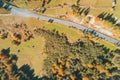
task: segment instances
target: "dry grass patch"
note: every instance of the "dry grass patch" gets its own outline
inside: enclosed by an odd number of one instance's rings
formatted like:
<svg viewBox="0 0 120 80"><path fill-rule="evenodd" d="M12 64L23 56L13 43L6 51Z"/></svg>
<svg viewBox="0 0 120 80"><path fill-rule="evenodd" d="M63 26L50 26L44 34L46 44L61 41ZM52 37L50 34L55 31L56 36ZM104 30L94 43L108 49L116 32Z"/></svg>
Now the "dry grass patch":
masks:
<svg viewBox="0 0 120 80"><path fill-rule="evenodd" d="M47 9L45 13L43 14L46 15L56 17L58 17L62 15L66 15L66 13L72 13L72 9L70 7L67 7L63 8L59 8Z"/></svg>
<svg viewBox="0 0 120 80"><path fill-rule="evenodd" d="M54 7L60 5L58 4L64 5L64 3L65 3L69 5L76 4L76 0L51 0L51 2L47 5L45 6Z"/></svg>
<svg viewBox="0 0 120 80"><path fill-rule="evenodd" d="M0 8L0 14L6 14L10 13L10 12L2 8Z"/></svg>

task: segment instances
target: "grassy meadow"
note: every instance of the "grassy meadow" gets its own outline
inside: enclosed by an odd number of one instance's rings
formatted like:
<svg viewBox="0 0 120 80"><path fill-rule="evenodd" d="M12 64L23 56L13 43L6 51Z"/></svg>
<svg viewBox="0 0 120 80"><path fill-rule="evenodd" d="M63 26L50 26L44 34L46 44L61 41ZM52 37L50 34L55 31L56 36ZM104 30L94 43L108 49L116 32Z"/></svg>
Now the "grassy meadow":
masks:
<svg viewBox="0 0 120 80"><path fill-rule="evenodd" d="M43 37L39 36L40 37L36 36L35 39L33 39L27 42L24 42L18 46L13 45L11 42L12 41L11 38L8 38L4 40L0 39L0 47L1 49L10 47L11 51L11 53L15 54L17 55L19 60L18 61L18 65L19 67L23 65L24 64L28 64L33 68L35 69L35 73L38 75L42 75L38 72L42 71L42 70L44 63L44 58L45 60L47 56L44 51L45 47L46 41ZM11 17L4 16L0 17L1 22L1 26L3 22L5 27L6 25L6 29L10 29L8 28L11 27L11 24L18 23L18 24L20 23L24 23L31 29L29 30L33 30L36 27L44 28L43 29L52 31L53 29L57 30L60 34L64 33L68 38L68 40L72 43L76 42L77 41L79 40L77 39L81 39L86 35L81 31L77 29L73 28L71 28L71 27L60 24L54 23L50 23L46 21L36 20L38 19L32 18L24 18L24 19L21 17ZM113 44L101 39L99 39L95 37L90 37L92 36L87 34L87 36L89 36L91 40L92 40L101 44L101 45L105 45L106 47L111 49L112 50L116 50L114 49L119 48ZM39 64L37 65L34 64ZM12 23L9 23L10 22Z"/></svg>
<svg viewBox="0 0 120 80"><path fill-rule="evenodd" d="M25 64L27 64L31 66L31 68L34 68L35 69L35 73L38 75L42 75L38 72L41 72L42 68L43 68L44 60L46 57L46 55L44 53L45 42L44 38L40 37L38 37L36 38L26 42L23 42L21 45L17 46L12 44L11 41L12 41L11 38L8 38L4 40L0 39L0 49L4 49L3 48L5 49L10 48L11 53L16 55L18 56L18 60L17 64L19 68L20 67Z"/></svg>

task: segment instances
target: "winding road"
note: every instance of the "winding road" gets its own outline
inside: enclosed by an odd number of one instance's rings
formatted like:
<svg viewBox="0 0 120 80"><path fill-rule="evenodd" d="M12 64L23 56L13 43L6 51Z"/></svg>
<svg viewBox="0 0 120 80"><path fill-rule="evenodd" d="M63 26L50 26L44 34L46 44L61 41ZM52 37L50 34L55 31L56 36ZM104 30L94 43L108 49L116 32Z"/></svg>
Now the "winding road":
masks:
<svg viewBox="0 0 120 80"><path fill-rule="evenodd" d="M53 22L66 25L69 26L70 26L74 27L83 31L89 32L97 36L98 37L105 39L105 40L110 42L116 45L120 46L120 41L117 40L111 37L104 34L91 29L81 25L74 22L69 21L65 20L63 20L55 18L45 16L36 14L27 10L21 9L11 5L4 3L4 7L3 5L2 7L6 9L11 10L11 14L9 15L17 16L32 17L42 20L49 21L49 20L53 20ZM6 8L5 6L6 4L7 6ZM1 5L1 1L0 3Z"/></svg>

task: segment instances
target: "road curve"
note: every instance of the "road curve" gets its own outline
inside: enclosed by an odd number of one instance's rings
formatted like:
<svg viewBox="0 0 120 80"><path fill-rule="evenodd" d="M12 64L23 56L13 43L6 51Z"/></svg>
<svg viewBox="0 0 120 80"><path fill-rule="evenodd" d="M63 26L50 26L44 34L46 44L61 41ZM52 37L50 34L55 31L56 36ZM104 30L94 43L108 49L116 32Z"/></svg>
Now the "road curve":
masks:
<svg viewBox="0 0 120 80"><path fill-rule="evenodd" d="M64 24L65 25L74 27L83 31L89 32L97 36L98 37L105 39L105 40L110 42L116 45L120 46L120 41L117 40L111 37L104 34L91 29L81 25L74 22L69 21L65 20L58 19L50 17L39 15L29 11L22 9L9 5L8 9L12 10L11 11L11 15L18 16L32 17L37 18L41 20L43 20L48 21L52 19L55 23Z"/></svg>

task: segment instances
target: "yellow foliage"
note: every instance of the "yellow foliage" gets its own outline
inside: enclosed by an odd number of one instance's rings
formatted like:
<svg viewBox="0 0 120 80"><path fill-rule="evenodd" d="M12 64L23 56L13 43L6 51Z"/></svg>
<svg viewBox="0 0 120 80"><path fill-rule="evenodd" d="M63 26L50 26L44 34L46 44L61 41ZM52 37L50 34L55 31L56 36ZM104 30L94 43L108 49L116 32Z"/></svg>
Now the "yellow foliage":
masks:
<svg viewBox="0 0 120 80"><path fill-rule="evenodd" d="M17 61L16 60L12 60L12 63L16 63Z"/></svg>
<svg viewBox="0 0 120 80"><path fill-rule="evenodd" d="M89 68L93 68L93 65L91 64L87 64L87 65Z"/></svg>
<svg viewBox="0 0 120 80"><path fill-rule="evenodd" d="M70 64L67 60L66 65L66 67L69 68Z"/></svg>
<svg viewBox="0 0 120 80"><path fill-rule="evenodd" d="M105 67L110 67L112 66L108 63L104 64L107 66Z"/></svg>
<svg viewBox="0 0 120 80"><path fill-rule="evenodd" d="M55 63L53 63L53 67L57 66L57 64Z"/></svg>
<svg viewBox="0 0 120 80"><path fill-rule="evenodd" d="M58 58L58 63L62 63L63 61L62 60Z"/></svg>
<svg viewBox="0 0 120 80"><path fill-rule="evenodd" d="M63 66L61 65L58 67L63 68Z"/></svg>
<svg viewBox="0 0 120 80"><path fill-rule="evenodd" d="M82 80L89 80L89 78L85 77L83 77Z"/></svg>
<svg viewBox="0 0 120 80"><path fill-rule="evenodd" d="M72 75L70 75L70 79L73 80L75 80L75 77Z"/></svg>
<svg viewBox="0 0 120 80"><path fill-rule="evenodd" d="M107 69L105 72L107 76L111 76L111 74Z"/></svg>
<svg viewBox="0 0 120 80"><path fill-rule="evenodd" d="M53 66L55 69L59 69L58 65L55 63L54 62Z"/></svg>
<svg viewBox="0 0 120 80"><path fill-rule="evenodd" d="M58 59L58 63L61 63L59 64L64 65L64 62L60 59Z"/></svg>
<svg viewBox="0 0 120 80"><path fill-rule="evenodd" d="M0 34L0 38L2 38L2 34Z"/></svg>
<svg viewBox="0 0 120 80"><path fill-rule="evenodd" d="M52 73L55 74L58 72L56 70L52 68Z"/></svg>

